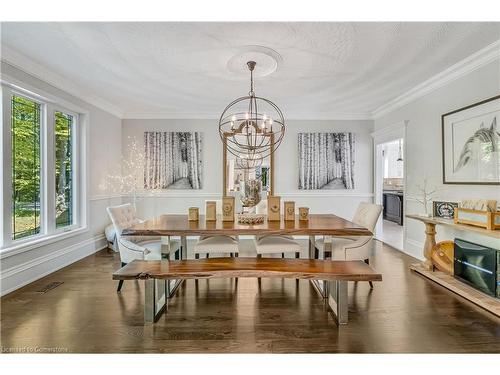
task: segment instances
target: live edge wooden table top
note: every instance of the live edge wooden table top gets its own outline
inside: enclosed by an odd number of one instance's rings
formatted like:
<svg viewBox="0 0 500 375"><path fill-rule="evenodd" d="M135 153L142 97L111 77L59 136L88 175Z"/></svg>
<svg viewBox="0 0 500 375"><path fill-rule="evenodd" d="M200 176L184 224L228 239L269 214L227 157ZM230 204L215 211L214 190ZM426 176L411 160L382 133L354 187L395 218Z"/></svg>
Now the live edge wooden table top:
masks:
<svg viewBox="0 0 500 375"><path fill-rule="evenodd" d="M269 221L265 220L262 224L255 225L241 224L237 222L236 218L234 222L223 222L221 217L217 217L217 221L206 221L204 216L200 215L199 221L188 221L188 215L162 215L158 217L133 226L124 230L122 235L151 236L178 236L201 235L307 235L311 236L318 235L345 236L371 236L372 234L369 230L332 214L311 214L308 221L300 221L297 216L295 221L285 221L282 216L281 221Z"/></svg>

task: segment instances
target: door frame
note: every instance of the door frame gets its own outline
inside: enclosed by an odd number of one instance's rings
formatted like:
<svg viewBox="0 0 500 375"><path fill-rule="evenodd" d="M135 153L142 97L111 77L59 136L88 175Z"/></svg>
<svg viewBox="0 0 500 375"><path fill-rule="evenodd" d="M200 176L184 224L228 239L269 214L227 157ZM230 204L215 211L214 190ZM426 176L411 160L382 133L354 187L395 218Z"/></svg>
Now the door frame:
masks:
<svg viewBox="0 0 500 375"><path fill-rule="evenodd" d="M373 179L374 203L382 205L383 203L383 175L384 169L382 151L382 144L399 139L402 139L403 151L403 159L404 163L403 170L403 214L406 214L407 188L407 172L408 168L407 164L407 128L410 120L402 120L371 133L373 140ZM382 231L383 216L382 214L377 223L375 230L375 236ZM406 243L406 220L403 218L403 247Z"/></svg>

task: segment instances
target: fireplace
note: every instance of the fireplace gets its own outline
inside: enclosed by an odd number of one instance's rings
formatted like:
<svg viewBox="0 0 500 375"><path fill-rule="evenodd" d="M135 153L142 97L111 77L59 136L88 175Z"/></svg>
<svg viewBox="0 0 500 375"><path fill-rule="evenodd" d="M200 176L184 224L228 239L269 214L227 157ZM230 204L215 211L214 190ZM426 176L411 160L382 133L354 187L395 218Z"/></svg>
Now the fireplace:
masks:
<svg viewBox="0 0 500 375"><path fill-rule="evenodd" d="M454 273L455 277L481 291L495 297L500 298L500 250L494 249L459 239L455 239L454 244Z"/></svg>

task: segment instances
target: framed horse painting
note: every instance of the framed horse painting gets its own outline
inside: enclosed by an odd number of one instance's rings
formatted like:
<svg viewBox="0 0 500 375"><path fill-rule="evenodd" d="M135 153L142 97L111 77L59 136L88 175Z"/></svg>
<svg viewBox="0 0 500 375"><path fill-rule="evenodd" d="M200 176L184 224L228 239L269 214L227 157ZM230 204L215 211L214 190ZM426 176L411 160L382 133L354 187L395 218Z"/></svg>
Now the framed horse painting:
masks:
<svg viewBox="0 0 500 375"><path fill-rule="evenodd" d="M442 145L443 167L443 184L452 184L500 185L500 95L442 115Z"/></svg>

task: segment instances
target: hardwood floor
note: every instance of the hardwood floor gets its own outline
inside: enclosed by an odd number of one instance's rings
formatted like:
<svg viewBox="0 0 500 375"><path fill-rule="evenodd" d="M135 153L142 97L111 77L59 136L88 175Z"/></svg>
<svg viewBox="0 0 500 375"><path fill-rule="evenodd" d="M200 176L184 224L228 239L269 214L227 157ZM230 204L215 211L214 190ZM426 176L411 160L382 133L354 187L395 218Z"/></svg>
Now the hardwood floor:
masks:
<svg viewBox="0 0 500 375"><path fill-rule="evenodd" d="M385 278L371 290L366 282L349 283L349 325L337 327L321 299L308 280L263 279L259 290L257 279L223 279L186 281L171 301L168 313L155 325L143 326L143 287L141 282L126 281L121 294L116 292L116 282L111 280L112 271L119 268L119 256L106 250L97 253L8 295L1 299L1 346L3 352L30 351L40 352L199 353L338 353L387 353L500 352L500 319L468 302L438 285L409 270L408 265L416 260L377 241L370 264ZM64 283L44 293L36 292L51 282Z"/></svg>

